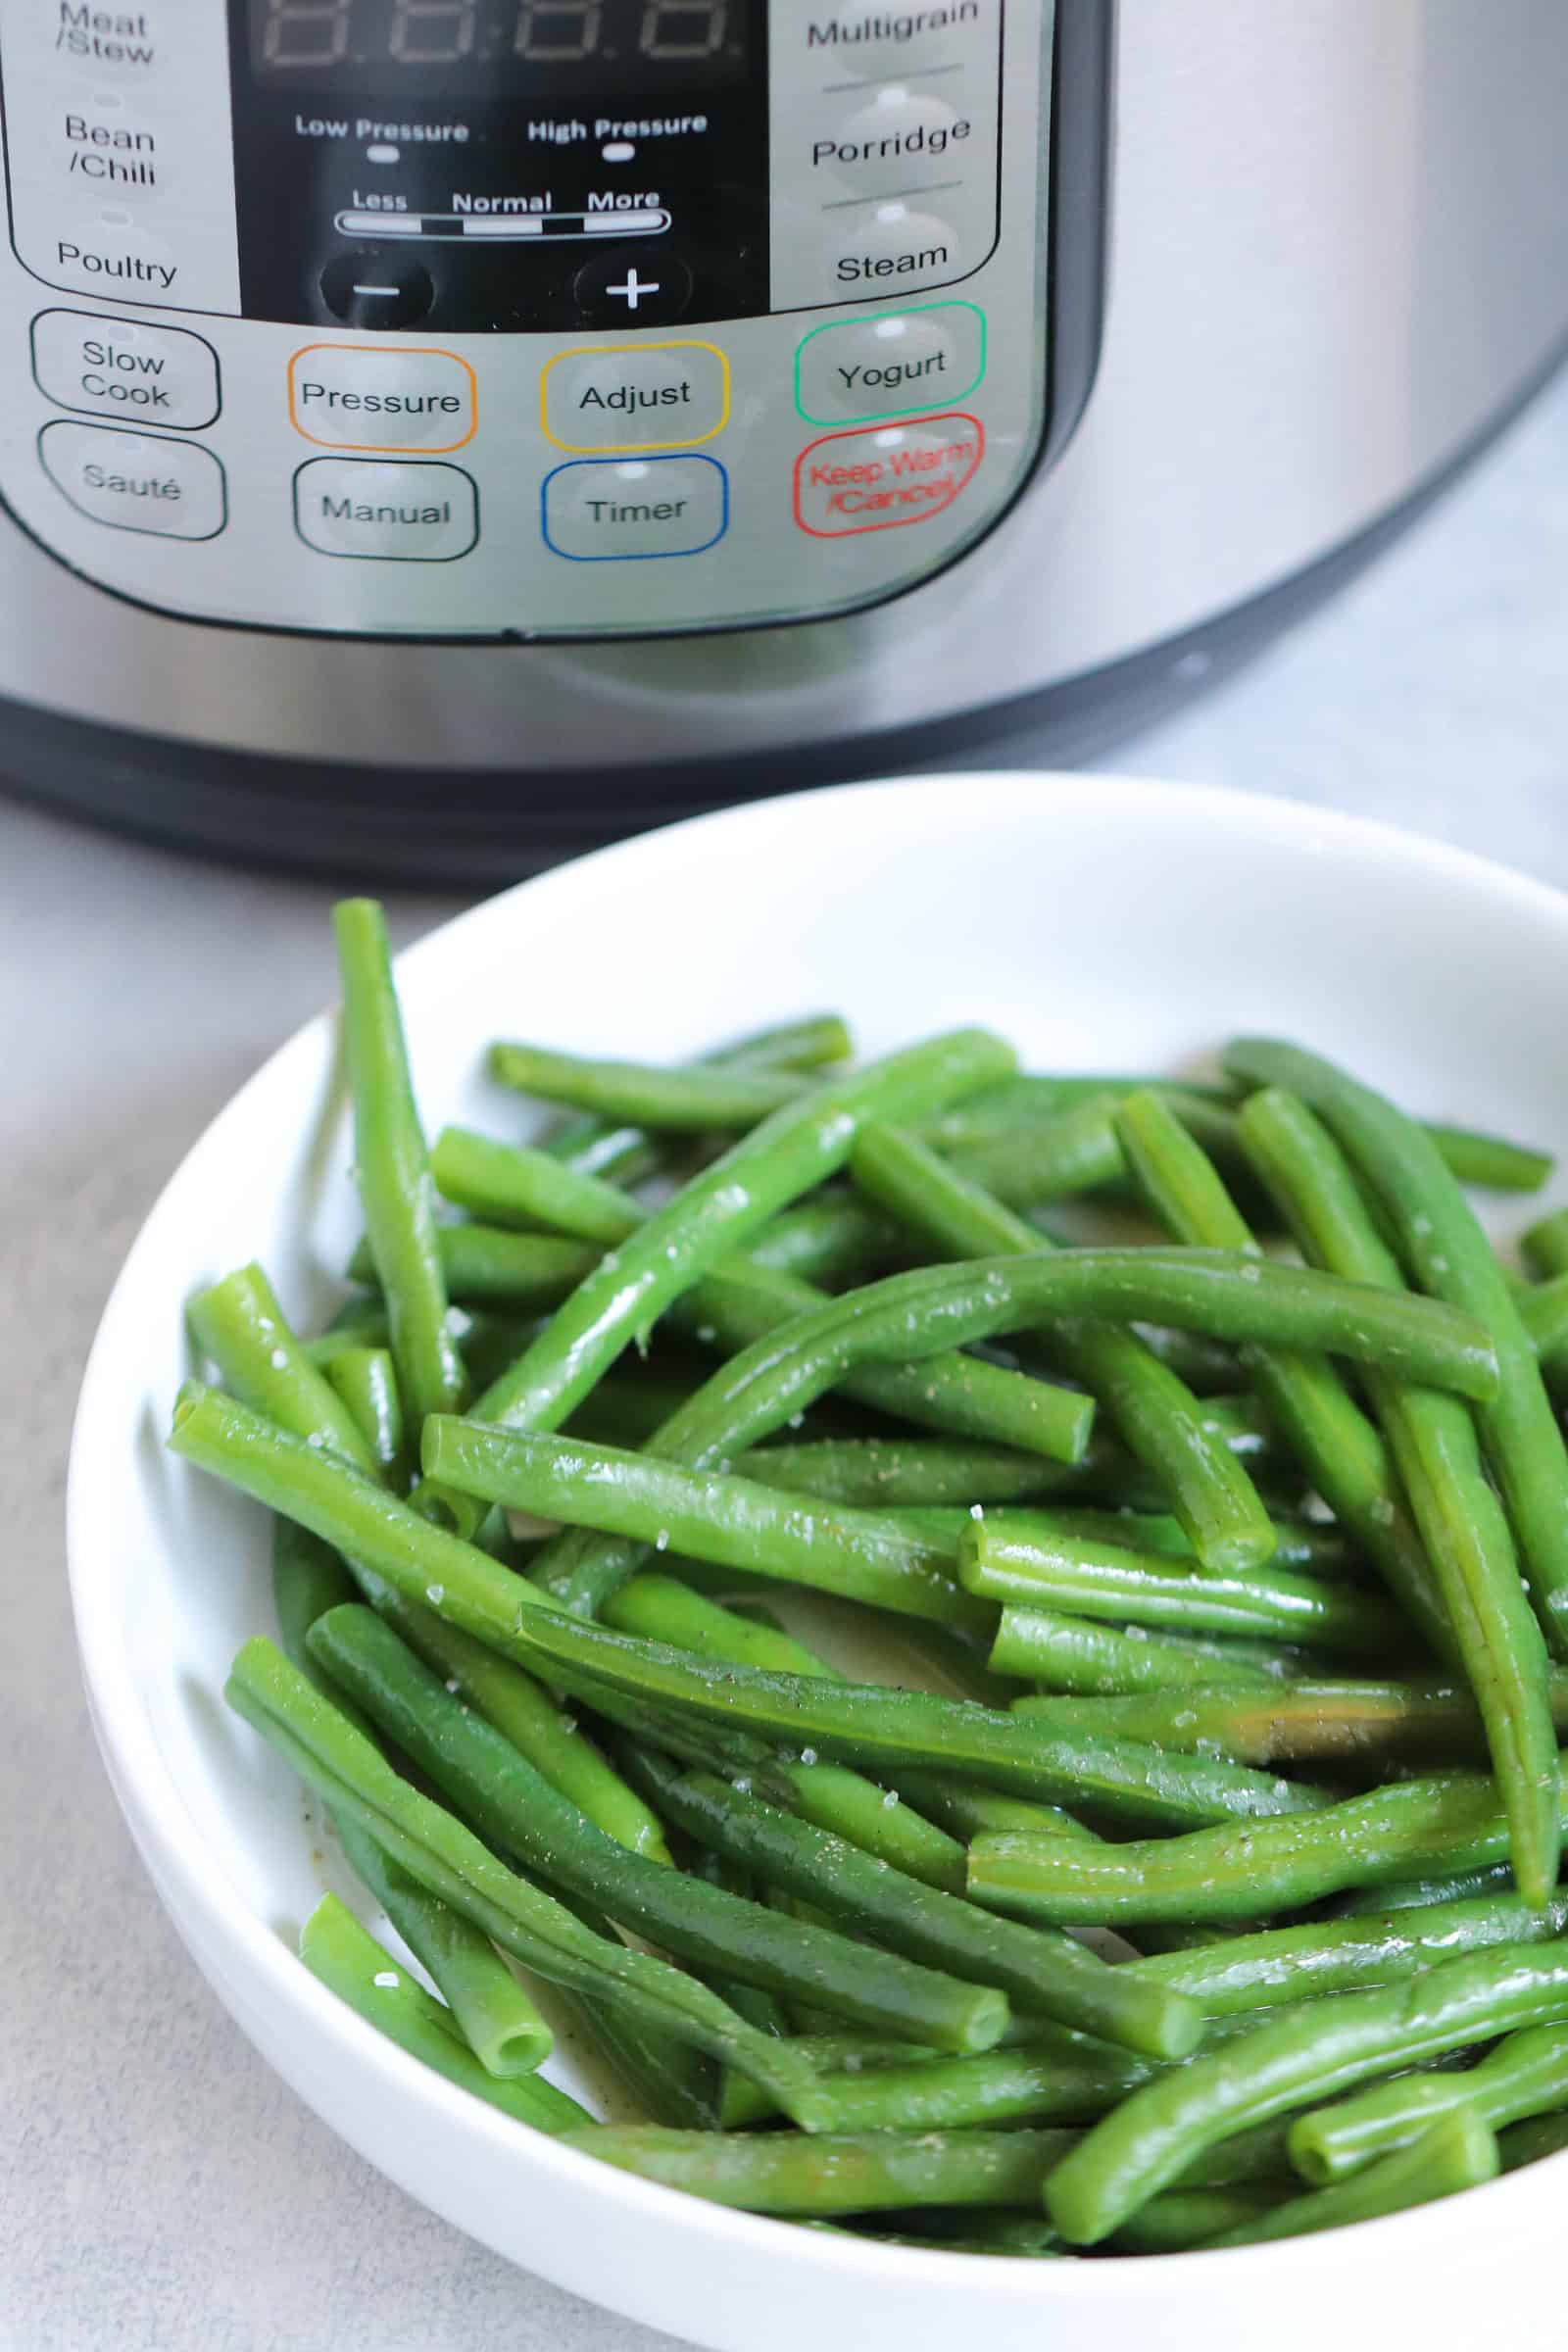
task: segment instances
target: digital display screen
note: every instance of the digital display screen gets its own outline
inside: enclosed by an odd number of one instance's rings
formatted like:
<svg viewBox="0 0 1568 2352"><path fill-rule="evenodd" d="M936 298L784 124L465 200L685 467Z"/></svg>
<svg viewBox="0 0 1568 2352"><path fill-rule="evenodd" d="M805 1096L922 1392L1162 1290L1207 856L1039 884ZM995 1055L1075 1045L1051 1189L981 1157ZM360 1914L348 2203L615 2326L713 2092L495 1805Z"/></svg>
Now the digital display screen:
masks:
<svg viewBox="0 0 1568 2352"><path fill-rule="evenodd" d="M275 87L399 90L411 97L489 94L549 99L611 89L632 98L739 80L747 71L747 20L754 13L744 0L249 0L251 65L259 80Z"/></svg>

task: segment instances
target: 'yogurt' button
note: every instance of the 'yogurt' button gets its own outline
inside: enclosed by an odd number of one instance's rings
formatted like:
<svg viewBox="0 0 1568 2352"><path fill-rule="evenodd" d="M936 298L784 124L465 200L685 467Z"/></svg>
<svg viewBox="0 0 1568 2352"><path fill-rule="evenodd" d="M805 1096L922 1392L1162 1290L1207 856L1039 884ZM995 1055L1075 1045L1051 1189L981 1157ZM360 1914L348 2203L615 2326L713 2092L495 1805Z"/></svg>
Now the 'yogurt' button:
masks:
<svg viewBox="0 0 1568 2352"><path fill-rule="evenodd" d="M187 540L209 539L220 533L226 522L225 476L220 461L200 445L108 427L61 420L43 427L38 444L43 468L70 502L93 520L112 527Z"/></svg>
<svg viewBox="0 0 1568 2352"><path fill-rule="evenodd" d="M321 459L308 462L297 469L294 480L294 512L299 537L318 552L338 558L390 561L452 562L468 553L478 540L478 494L472 478L460 467L440 463L407 463Z"/></svg>
<svg viewBox="0 0 1568 2352"><path fill-rule="evenodd" d="M969 302L956 301L827 324L804 338L796 358L797 408L808 421L825 423L891 416L943 406L970 395L985 373L987 333L984 312Z"/></svg>
<svg viewBox="0 0 1568 2352"><path fill-rule="evenodd" d="M55 308L40 314L31 324L33 374L40 389L61 407L189 429L207 427L217 418L220 403L217 353L203 337L182 329Z"/></svg>
<svg viewBox="0 0 1568 2352"><path fill-rule="evenodd" d="M795 514L800 528L815 537L836 537L915 524L932 518L953 505L977 472L985 453L985 434L978 417L959 413L921 419L917 424L894 425L828 435L808 445L797 461L795 472Z"/></svg>
<svg viewBox="0 0 1568 2352"><path fill-rule="evenodd" d="M694 455L611 462L575 461L559 467L545 479L542 496L542 527L546 544L558 555L579 562L620 562L688 556L702 553L723 537L728 525L728 477L724 467L710 458Z"/></svg>
<svg viewBox="0 0 1568 2352"><path fill-rule="evenodd" d="M730 399L729 364L723 352L708 342L683 340L660 344L592 347L564 352L549 363L542 377L542 418L547 437L565 450L624 451L696 444L715 436L728 421Z"/></svg>
<svg viewBox="0 0 1568 2352"><path fill-rule="evenodd" d="M477 429L475 374L467 361L441 350L407 347L368 347L316 344L296 352L288 366L290 420L303 436L323 446L361 450L448 452L466 445Z"/></svg>

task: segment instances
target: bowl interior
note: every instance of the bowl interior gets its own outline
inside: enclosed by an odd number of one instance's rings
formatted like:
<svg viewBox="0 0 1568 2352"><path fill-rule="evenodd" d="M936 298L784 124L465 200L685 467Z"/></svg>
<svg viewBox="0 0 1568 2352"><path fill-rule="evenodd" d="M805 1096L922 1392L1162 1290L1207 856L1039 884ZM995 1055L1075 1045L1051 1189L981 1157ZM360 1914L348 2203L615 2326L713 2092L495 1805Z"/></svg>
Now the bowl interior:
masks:
<svg viewBox="0 0 1568 2352"><path fill-rule="evenodd" d="M1286 806L1108 779L946 777L763 804L648 836L534 881L449 926L403 959L400 971L417 1088L429 1132L454 1118L520 1136L527 1114L481 1077L481 1050L496 1035L667 1059L803 1010L843 1008L867 1054L957 1022L985 1021L1012 1037L1035 1068L1162 1071L1194 1067L1239 1029L1291 1035L1344 1058L1422 1111L1548 1142L1568 1134L1561 1004L1568 954L1568 901L1432 846ZM263 1516L168 1456L162 1443L176 1387L191 1369L181 1303L199 1286L254 1255L270 1271L288 1310L307 1323L330 1306L357 1225L333 1027L325 1017L295 1038L239 1095L188 1156L138 1240L105 1317L84 1389L73 1461L73 1589L90 1695L106 1756L150 1859L176 1857L219 1937L289 1939L335 1872L318 1821L292 1778L222 1704L222 1677L241 1640L272 1626ZM1504 1233L1537 1216L1550 1196L1496 1210ZM795 2238L802 2264L827 2261L826 2241ZM1431 2216L1383 2225L1414 2245Z"/></svg>

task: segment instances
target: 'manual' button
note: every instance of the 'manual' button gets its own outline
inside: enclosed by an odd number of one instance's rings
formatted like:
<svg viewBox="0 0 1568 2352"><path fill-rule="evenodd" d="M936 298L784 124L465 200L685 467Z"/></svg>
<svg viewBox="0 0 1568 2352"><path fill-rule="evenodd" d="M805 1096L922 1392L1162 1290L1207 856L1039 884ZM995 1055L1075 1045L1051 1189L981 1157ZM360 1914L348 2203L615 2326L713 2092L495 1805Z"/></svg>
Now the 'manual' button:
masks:
<svg viewBox="0 0 1568 2352"><path fill-rule="evenodd" d="M299 536L311 547L331 557L386 561L452 562L468 553L478 540L478 494L472 478L460 467L440 463L406 463L323 459L306 462L294 476L294 512Z"/></svg>
<svg viewBox="0 0 1568 2352"><path fill-rule="evenodd" d="M727 424L730 401L730 368L723 351L705 341L684 340L656 344L586 347L562 353L545 368L541 390L543 430L556 445L568 450L626 451L694 445L714 437Z"/></svg>
<svg viewBox="0 0 1568 2352"><path fill-rule="evenodd" d="M836 537L915 524L930 519L952 506L973 478L984 457L985 437L979 418L960 413L922 418L918 423L830 434L810 444L798 458L795 473L795 513L799 526L812 536Z"/></svg>
<svg viewBox="0 0 1568 2352"><path fill-rule="evenodd" d="M368 348L316 344L297 351L288 366L290 418L300 434L323 446L355 450L447 452L466 446L477 429L475 374L466 361L447 352L410 347Z"/></svg>
<svg viewBox="0 0 1568 2352"><path fill-rule="evenodd" d="M44 470L74 508L95 521L117 528L187 540L210 539L223 530L226 520L225 477L220 462L199 444L63 420L44 426L37 444Z"/></svg>
<svg viewBox="0 0 1568 2352"><path fill-rule="evenodd" d="M547 544L556 554L579 562L620 562L688 556L703 553L723 537L728 525L728 478L724 467L708 457L695 455L604 462L573 461L547 476L542 491L542 530Z"/></svg>

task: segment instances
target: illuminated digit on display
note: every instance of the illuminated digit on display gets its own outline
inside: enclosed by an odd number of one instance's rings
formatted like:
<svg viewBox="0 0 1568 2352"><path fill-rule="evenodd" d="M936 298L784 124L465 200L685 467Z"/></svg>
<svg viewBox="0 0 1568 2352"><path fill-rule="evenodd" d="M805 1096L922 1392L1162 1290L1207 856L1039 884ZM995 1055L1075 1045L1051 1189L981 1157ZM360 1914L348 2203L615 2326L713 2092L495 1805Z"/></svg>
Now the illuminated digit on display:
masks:
<svg viewBox="0 0 1568 2352"><path fill-rule="evenodd" d="M438 65L455 63L473 51L477 13L476 0L395 0L389 46L391 58L408 65Z"/></svg>
<svg viewBox="0 0 1568 2352"><path fill-rule="evenodd" d="M603 0L520 0L514 49L517 57L531 63L568 62L588 58L599 46L603 14Z"/></svg>

